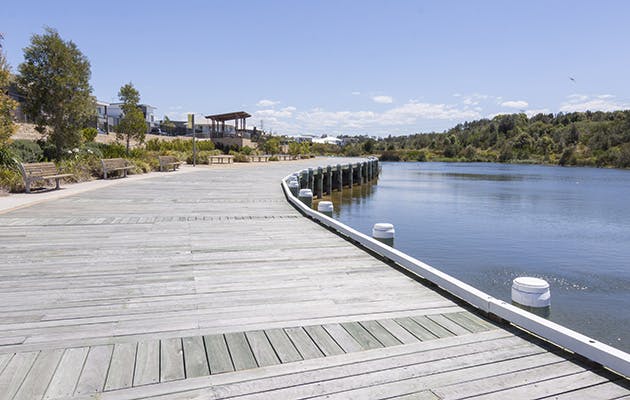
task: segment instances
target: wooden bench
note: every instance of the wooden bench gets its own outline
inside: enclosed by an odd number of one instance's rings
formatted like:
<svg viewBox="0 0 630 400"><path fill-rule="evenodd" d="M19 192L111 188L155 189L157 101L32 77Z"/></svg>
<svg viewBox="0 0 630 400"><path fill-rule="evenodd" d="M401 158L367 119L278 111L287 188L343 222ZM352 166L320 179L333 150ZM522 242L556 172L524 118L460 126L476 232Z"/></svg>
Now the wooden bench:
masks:
<svg viewBox="0 0 630 400"><path fill-rule="evenodd" d="M269 155L250 155L249 158L250 162L268 162L270 157L272 157Z"/></svg>
<svg viewBox="0 0 630 400"><path fill-rule="evenodd" d="M109 174L113 172L117 172L122 173L122 177L127 177L127 171L134 168L134 166L130 166L126 160L122 158L113 158L111 159L101 159L103 169L104 179L107 179Z"/></svg>
<svg viewBox="0 0 630 400"><path fill-rule="evenodd" d="M181 165L185 163L179 161L176 157L172 156L158 156L160 169L161 172L166 171L168 171L171 167L173 171L174 171L179 168L180 164Z"/></svg>
<svg viewBox="0 0 630 400"><path fill-rule="evenodd" d="M225 163L229 164L233 162L233 160L234 156L230 155L210 155L209 154L208 159L209 164L213 164L218 163L222 164Z"/></svg>
<svg viewBox="0 0 630 400"><path fill-rule="evenodd" d="M67 177L73 176L73 174L60 174L53 162L43 162L39 163L20 163L19 165L22 176L24 180L26 193L30 193L31 183L35 181L48 181L54 179L56 183L55 189L60 189L60 179Z"/></svg>

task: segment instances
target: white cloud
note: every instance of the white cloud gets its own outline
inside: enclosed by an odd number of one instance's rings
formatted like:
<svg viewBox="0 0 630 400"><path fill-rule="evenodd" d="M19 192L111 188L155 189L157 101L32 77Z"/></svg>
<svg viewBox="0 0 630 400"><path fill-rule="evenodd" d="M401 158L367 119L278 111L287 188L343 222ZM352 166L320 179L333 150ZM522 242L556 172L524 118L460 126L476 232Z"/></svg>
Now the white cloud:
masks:
<svg viewBox="0 0 630 400"><path fill-rule="evenodd" d="M616 100L615 96L606 94L591 96L578 94L574 94L567 97L567 101L561 104L560 111L565 112L603 111L612 111L624 109L630 107L630 104L625 104Z"/></svg>
<svg viewBox="0 0 630 400"><path fill-rule="evenodd" d="M259 107L272 107L275 105L280 103L281 102L267 99L263 99L259 101L258 101L256 105Z"/></svg>
<svg viewBox="0 0 630 400"><path fill-rule="evenodd" d="M393 102L393 98L390 96L380 95L378 96L373 96L372 99L375 102L381 104L390 104Z"/></svg>
<svg viewBox="0 0 630 400"><path fill-rule="evenodd" d="M354 91L350 93L354 96L356 96L361 95L361 92L359 91Z"/></svg>
<svg viewBox="0 0 630 400"><path fill-rule="evenodd" d="M523 109L529 106L528 102L522 100L518 100L516 101L506 101L499 104L503 107L514 108Z"/></svg>

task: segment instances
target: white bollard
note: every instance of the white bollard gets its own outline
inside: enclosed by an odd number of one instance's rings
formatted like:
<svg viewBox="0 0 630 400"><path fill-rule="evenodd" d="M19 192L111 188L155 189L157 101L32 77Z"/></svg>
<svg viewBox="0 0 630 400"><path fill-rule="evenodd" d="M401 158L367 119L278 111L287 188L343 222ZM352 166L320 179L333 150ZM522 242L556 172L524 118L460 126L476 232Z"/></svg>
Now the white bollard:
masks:
<svg viewBox="0 0 630 400"><path fill-rule="evenodd" d="M291 180L288 182L288 186L293 196L298 196L299 192L299 182L296 180Z"/></svg>
<svg viewBox="0 0 630 400"><path fill-rule="evenodd" d="M395 229L393 225L389 223L377 223L373 225L372 237L377 240L392 247L394 246Z"/></svg>
<svg viewBox="0 0 630 400"><path fill-rule="evenodd" d="M532 277L517 277L513 282L511 292L512 303L518 307L543 317L548 317L550 314L551 298L549 285L545 280Z"/></svg>
<svg viewBox="0 0 630 400"><path fill-rule="evenodd" d="M333 210L333 203L330 201L320 201L318 204L317 211L327 216L332 218Z"/></svg>
<svg viewBox="0 0 630 400"><path fill-rule="evenodd" d="M311 189L300 189L298 195L298 199L301 201L310 208L312 208L313 194Z"/></svg>

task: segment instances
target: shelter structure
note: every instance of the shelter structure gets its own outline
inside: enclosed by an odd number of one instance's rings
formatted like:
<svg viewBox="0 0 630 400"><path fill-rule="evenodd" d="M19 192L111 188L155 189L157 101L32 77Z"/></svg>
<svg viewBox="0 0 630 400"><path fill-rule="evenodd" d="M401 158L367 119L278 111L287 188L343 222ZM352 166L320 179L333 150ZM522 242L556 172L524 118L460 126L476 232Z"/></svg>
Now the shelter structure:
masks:
<svg viewBox="0 0 630 400"><path fill-rule="evenodd" d="M246 119L252 116L249 113L242 111L234 112L221 114L209 115L205 117L211 120L211 138L222 138L226 136L226 121L234 121L234 136L238 137L242 137L244 132L246 131Z"/></svg>

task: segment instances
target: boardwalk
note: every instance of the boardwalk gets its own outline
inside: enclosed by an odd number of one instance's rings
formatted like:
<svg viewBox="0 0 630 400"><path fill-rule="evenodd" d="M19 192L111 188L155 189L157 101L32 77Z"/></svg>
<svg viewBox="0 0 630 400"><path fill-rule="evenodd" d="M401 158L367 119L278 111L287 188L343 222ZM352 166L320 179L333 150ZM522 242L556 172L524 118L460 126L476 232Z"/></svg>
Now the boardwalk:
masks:
<svg viewBox="0 0 630 400"><path fill-rule="evenodd" d="M285 201L278 180L287 173L313 164L313 160L276 163L201 167L139 180L122 180L110 186L0 214L0 399L129 399L155 397L162 399L285 398L381 399L536 398L618 398L630 396L627 381L506 326L494 324L466 310L445 295L414 280L302 216Z"/></svg>

